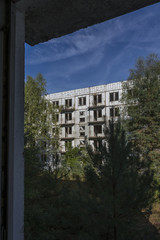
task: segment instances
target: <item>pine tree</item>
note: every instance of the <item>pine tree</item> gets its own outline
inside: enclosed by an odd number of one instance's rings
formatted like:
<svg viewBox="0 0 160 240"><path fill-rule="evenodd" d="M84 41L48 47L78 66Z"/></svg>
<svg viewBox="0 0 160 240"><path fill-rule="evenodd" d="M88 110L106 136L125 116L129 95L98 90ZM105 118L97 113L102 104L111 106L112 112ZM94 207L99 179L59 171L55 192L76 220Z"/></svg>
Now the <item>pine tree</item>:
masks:
<svg viewBox="0 0 160 240"><path fill-rule="evenodd" d="M143 159L149 158L152 162L152 167L154 170L156 179L160 182L160 122L160 61L155 54L150 54L146 59L142 58L139 58L136 63L134 68L130 70L130 75L128 79L123 86L123 100L127 106L125 109L125 115L127 112L129 116L126 122L126 127L130 134L130 139L139 150Z"/></svg>
<svg viewBox="0 0 160 240"><path fill-rule="evenodd" d="M141 161L138 152L133 151L133 148L131 143L127 141L126 134L119 121L116 123L110 122L105 131L105 137L106 143L96 152L89 146L87 147L93 166L86 169L86 177L89 183L93 184L97 198L99 198L102 214L101 225L105 223L108 230L106 233L106 238L115 240L124 239L133 239L137 231L137 220L142 214L142 208L143 210L143 216L147 216L149 214L152 202L153 190L153 176L151 171L149 162Z"/></svg>

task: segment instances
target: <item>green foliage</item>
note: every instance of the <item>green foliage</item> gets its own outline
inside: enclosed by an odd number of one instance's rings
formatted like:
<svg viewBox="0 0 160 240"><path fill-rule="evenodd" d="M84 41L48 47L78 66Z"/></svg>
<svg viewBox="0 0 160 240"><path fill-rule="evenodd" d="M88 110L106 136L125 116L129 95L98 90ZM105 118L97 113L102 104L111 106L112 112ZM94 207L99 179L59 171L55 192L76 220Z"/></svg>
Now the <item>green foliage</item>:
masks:
<svg viewBox="0 0 160 240"><path fill-rule="evenodd" d="M148 158L152 160L152 167L154 170L156 179L160 182L160 140L160 124L159 126L160 113L160 61L156 55L152 54L145 59L139 58L135 64L135 68L130 70L130 75L128 81L124 83L123 88L123 101L127 104L127 108L125 110L125 115L127 111L129 116L129 117L126 121L126 127L130 134L130 139L139 150L141 152L141 156L145 159Z"/></svg>
<svg viewBox="0 0 160 240"><path fill-rule="evenodd" d="M94 193L99 199L102 213L103 211L101 222L105 225L105 229L109 229L105 236L110 235L114 240L123 239L133 239L137 231L136 225L137 221L137 216L142 215L142 209L146 209L143 212L143 216L147 216L150 212L153 199L152 199L154 187L153 180L153 175L150 169L150 163L147 161L141 161L138 152L134 152L131 143L127 141L125 132L120 122L116 123L110 122L109 126L105 130L106 145L105 143L98 152L94 152L92 148L88 145L88 152L93 163L93 167L88 167L86 170L86 177L91 186L94 186Z"/></svg>
<svg viewBox="0 0 160 240"><path fill-rule="evenodd" d="M46 100L42 96L47 93L46 92L45 88L46 84L46 82L44 78L43 78L41 74L38 74L36 78L34 79L30 76L27 77L27 80L25 84L25 123L24 121L25 128L26 144L27 142L30 146L32 145L34 146L36 140L41 132L45 132L45 129L44 122L46 119L46 111L45 113L46 105Z"/></svg>
<svg viewBox="0 0 160 240"><path fill-rule="evenodd" d="M24 121L25 143L25 147L35 147L39 147L39 156L41 153L45 154L48 159L53 155L57 154L59 147L59 138L60 128L57 124L56 120L56 116L59 112L58 108L52 105L52 103L45 98L46 92L46 81L40 73L35 79L28 75L25 85L25 116ZM51 122L54 126L54 132L53 132Z"/></svg>
<svg viewBox="0 0 160 240"><path fill-rule="evenodd" d="M25 158L25 240L32 240L106 240L135 240L134 236L137 232L143 230L135 224L140 217L145 218L149 215L152 202L153 188L152 174L149 161L141 161L138 153L133 151L133 145L126 140L126 135L120 124L115 127L112 123L105 131L107 146L103 145L99 152L94 152L90 146L87 146L88 154L83 150L78 147L74 148L69 147L64 159L61 163L61 168L59 168L59 163L61 159L58 152L59 142L59 133L60 129L56 125L56 115L58 110L51 105L45 98L45 81L40 74L35 79L28 77L25 87L25 135L26 139L24 156ZM54 160L53 165L49 171L45 167L40 160L41 149L46 150L45 142L50 146L47 150L49 154L54 154ZM56 127L51 136L50 133L51 120ZM150 236L147 234L145 240L151 240Z"/></svg>
<svg viewBox="0 0 160 240"><path fill-rule="evenodd" d="M78 147L73 148L72 146L68 146L68 148L65 154L63 162L63 168L64 172L68 171L66 177L70 179L79 178L84 178L84 169L89 163L89 157L85 149L80 149L82 148Z"/></svg>

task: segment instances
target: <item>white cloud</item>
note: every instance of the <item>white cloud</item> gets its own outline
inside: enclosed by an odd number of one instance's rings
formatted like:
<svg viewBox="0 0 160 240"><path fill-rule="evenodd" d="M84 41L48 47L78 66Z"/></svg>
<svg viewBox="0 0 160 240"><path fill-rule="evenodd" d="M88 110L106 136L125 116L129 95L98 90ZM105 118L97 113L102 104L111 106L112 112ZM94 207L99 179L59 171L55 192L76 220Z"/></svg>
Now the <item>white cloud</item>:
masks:
<svg viewBox="0 0 160 240"><path fill-rule="evenodd" d="M67 65L62 65L59 71L59 68L58 70L54 69L55 70L48 72L50 73L46 73L46 77L49 78L47 77L51 78L53 76L62 77L66 79L68 79L73 75L78 73L78 72L83 70L89 68L96 66L100 63L104 56L104 50L102 46L100 50L99 48L98 50L91 53L86 57L79 58L74 61L72 61Z"/></svg>
<svg viewBox="0 0 160 240"><path fill-rule="evenodd" d="M96 25L56 39L53 39L47 42L38 45L34 47L30 54L27 54L26 61L26 65L33 65L46 63L53 62L60 60L68 59L72 57L77 56L94 51L101 50L107 44L109 45L117 42L128 43L132 44L135 46L142 42L153 41L157 38L160 39L160 35L158 34L157 29L158 24L153 26L150 31L146 31L150 20L154 15L154 11L147 11L142 14L143 10L140 10L136 15L132 13L100 24Z"/></svg>

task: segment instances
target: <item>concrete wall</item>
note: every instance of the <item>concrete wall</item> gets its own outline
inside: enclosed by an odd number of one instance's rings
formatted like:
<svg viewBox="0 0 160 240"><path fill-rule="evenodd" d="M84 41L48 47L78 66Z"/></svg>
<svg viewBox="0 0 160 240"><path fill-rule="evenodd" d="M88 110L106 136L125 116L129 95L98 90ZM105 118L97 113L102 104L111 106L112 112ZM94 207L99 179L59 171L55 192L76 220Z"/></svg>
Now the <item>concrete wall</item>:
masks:
<svg viewBox="0 0 160 240"><path fill-rule="evenodd" d="M84 28L122 15L139 9L152 4L159 2L159 0L95 0L72 0L68 1L64 0L22 0L18 2L18 6L20 10L26 12L25 16L26 26L26 42L31 45L46 41L50 39L59 37L73 32L82 28Z"/></svg>

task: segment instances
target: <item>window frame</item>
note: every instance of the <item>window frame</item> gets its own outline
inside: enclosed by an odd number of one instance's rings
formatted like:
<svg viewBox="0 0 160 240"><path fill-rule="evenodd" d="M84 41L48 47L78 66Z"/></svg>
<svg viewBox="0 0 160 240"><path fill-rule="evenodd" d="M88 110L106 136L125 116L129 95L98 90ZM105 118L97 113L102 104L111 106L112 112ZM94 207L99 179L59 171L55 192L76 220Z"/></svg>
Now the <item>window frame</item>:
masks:
<svg viewBox="0 0 160 240"><path fill-rule="evenodd" d="M72 127L70 126L66 126L65 129L65 134L71 135L72 133Z"/></svg>
<svg viewBox="0 0 160 240"><path fill-rule="evenodd" d="M65 121L71 121L72 119L72 113L65 113Z"/></svg>
<svg viewBox="0 0 160 240"><path fill-rule="evenodd" d="M117 92L110 92L109 94L109 98L110 102L117 101L119 101L119 91L115 91Z"/></svg>
<svg viewBox="0 0 160 240"><path fill-rule="evenodd" d="M72 107L72 98L68 99L65 99L65 107Z"/></svg>
<svg viewBox="0 0 160 240"><path fill-rule="evenodd" d="M78 106L85 106L86 104L86 96L84 97L79 97L78 100Z"/></svg>

